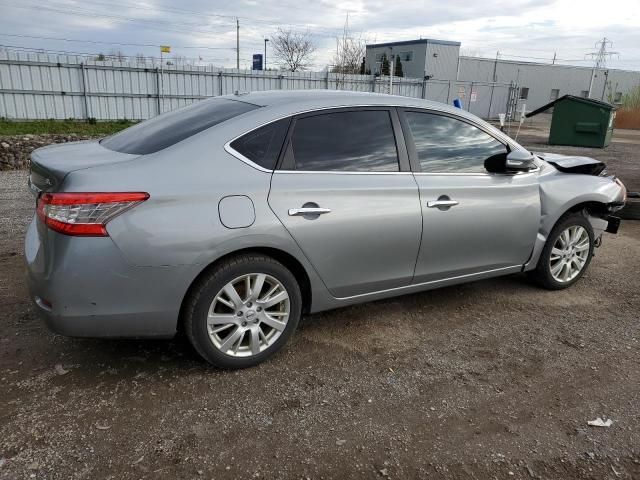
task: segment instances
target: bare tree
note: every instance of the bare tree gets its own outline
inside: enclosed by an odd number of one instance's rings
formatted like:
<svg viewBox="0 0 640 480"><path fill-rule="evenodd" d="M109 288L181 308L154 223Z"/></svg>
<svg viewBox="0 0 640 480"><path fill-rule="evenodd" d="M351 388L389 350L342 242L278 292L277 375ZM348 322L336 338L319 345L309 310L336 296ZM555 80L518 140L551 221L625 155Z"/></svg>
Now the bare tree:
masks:
<svg viewBox="0 0 640 480"><path fill-rule="evenodd" d="M108 59L114 61L122 62L126 61L126 55L120 50L111 50L107 56Z"/></svg>
<svg viewBox="0 0 640 480"><path fill-rule="evenodd" d="M137 64L146 64L146 58L144 54L142 53L137 53L135 56L135 60Z"/></svg>
<svg viewBox="0 0 640 480"><path fill-rule="evenodd" d="M348 35L347 31L343 36L336 39L337 48L333 60L333 65L332 70L334 73L353 74L359 74L361 70L361 66L366 54L366 42L360 37L353 37Z"/></svg>
<svg viewBox="0 0 640 480"><path fill-rule="evenodd" d="M366 50L366 41L360 36L353 36L350 31L348 25L348 15L347 17L342 36L336 38L336 53L334 54L332 72L339 74L336 80L336 88L340 88L345 83L346 75L364 73L362 66L365 62Z"/></svg>
<svg viewBox="0 0 640 480"><path fill-rule="evenodd" d="M312 56L316 49L316 47L308 32L304 33L278 28L277 32L271 37L271 44L274 56L281 67L292 72L304 70L309 66Z"/></svg>

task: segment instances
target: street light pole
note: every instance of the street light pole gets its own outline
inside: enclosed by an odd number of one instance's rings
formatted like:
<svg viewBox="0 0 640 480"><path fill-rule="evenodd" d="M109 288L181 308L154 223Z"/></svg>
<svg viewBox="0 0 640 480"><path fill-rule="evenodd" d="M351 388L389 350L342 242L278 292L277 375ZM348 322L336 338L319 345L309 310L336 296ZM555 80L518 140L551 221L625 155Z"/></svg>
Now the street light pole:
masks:
<svg viewBox="0 0 640 480"><path fill-rule="evenodd" d="M264 40L264 64L263 68L266 72L267 68L267 43L269 40L270 39L266 38Z"/></svg>

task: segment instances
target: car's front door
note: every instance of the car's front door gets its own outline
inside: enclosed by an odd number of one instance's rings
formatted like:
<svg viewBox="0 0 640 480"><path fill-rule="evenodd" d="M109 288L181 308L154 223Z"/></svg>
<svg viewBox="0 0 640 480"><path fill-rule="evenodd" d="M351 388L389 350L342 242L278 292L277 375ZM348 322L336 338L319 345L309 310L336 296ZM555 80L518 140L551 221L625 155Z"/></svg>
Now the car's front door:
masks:
<svg viewBox="0 0 640 480"><path fill-rule="evenodd" d="M400 112L410 158L414 167L416 180L419 186L423 216L423 235L413 283L421 283L474 275L484 272L506 273L519 269L530 257L540 223L540 201L537 171L514 174L490 173L484 167L486 158L507 155L508 147L485 130L461 118L434 112L408 109Z"/></svg>
<svg viewBox="0 0 640 480"><path fill-rule="evenodd" d="M408 285L411 281L419 248L422 226L421 210L417 185L410 171L404 141L395 110L384 108L326 110L298 116L292 121L281 166L273 173L269 205L293 237L334 296L345 297Z"/></svg>

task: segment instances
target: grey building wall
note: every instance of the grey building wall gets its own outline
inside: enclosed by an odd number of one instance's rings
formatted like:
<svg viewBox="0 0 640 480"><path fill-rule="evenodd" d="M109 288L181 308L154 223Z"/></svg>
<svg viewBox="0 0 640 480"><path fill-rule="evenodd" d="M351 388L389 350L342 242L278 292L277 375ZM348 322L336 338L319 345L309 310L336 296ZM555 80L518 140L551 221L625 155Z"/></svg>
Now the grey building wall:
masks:
<svg viewBox="0 0 640 480"><path fill-rule="evenodd" d="M502 83L513 83L519 86L523 95L522 89L527 88L526 99L519 99L519 106L526 103L526 110L530 111L538 108L558 97L567 94L584 96L588 90L593 68L585 67L499 60L460 56L459 81L490 82L494 80L494 67L496 72L495 81ZM591 98L608 100L611 93L611 100L615 103L621 99L622 95L628 92L635 86L640 85L640 72L613 69L609 69L607 76L602 70L597 72L593 82Z"/></svg>
<svg viewBox="0 0 640 480"><path fill-rule="evenodd" d="M413 41L395 42L367 45L365 63L367 68L373 73L380 73L380 57L384 52L390 60L392 55L401 55L404 76L412 78L422 78L426 75L430 75L435 79L454 80L456 72L460 46L460 42L453 42L430 39L421 39ZM411 51L411 60L407 60L405 55Z"/></svg>

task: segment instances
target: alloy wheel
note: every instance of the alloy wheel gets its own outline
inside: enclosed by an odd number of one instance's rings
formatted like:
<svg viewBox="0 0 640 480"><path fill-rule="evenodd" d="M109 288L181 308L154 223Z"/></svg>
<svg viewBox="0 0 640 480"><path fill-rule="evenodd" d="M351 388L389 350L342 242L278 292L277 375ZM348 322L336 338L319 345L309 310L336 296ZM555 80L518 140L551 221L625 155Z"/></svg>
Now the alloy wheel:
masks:
<svg viewBox="0 0 640 480"><path fill-rule="evenodd" d="M577 225L573 225L563 230L556 240L551 251L549 263L550 271L551 275L557 282L564 283L571 281L579 275L584 268L587 262L590 250L591 242L588 232L584 227Z"/></svg>
<svg viewBox="0 0 640 480"><path fill-rule="evenodd" d="M214 346L224 354L234 357L247 357L256 355L264 351L274 344L286 328L291 309L289 295L282 283L272 276L262 273L251 273L236 278L225 285L216 295L208 311L207 322L207 331Z"/></svg>

